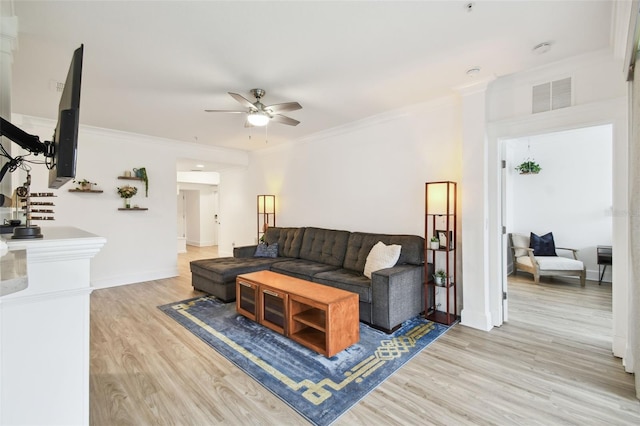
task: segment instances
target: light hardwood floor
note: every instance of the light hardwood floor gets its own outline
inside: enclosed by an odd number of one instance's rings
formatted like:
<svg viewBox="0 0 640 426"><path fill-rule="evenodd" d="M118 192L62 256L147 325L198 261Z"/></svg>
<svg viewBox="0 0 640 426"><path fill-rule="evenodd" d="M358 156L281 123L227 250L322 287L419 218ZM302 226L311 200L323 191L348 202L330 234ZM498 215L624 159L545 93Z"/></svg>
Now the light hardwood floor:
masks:
<svg viewBox="0 0 640 426"><path fill-rule="evenodd" d="M606 425L640 424L640 402L634 397L633 376L624 372L621 361L611 355L611 286L589 281L584 289L577 281L545 280L536 286L526 274L509 281L510 321L499 328L485 332L458 325L423 351L339 419L335 425L408 424L461 425L471 424L524 425ZM188 253L179 256L180 277L94 291L91 297L91 360L90 401L92 425L300 425L308 423L288 406L159 310L156 306L200 295L191 288L188 262L193 259L217 256L214 249L189 247Z"/></svg>

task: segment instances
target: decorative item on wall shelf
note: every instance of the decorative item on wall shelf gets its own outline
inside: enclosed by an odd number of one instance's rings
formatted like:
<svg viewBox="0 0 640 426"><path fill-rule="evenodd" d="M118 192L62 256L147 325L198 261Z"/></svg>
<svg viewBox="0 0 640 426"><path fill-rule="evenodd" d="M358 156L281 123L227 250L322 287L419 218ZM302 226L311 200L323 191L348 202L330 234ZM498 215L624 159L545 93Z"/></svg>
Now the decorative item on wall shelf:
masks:
<svg viewBox="0 0 640 426"><path fill-rule="evenodd" d="M145 197L148 197L148 189L149 185L148 181L148 177L145 166L140 168L134 168L133 171L135 176L145 182Z"/></svg>
<svg viewBox="0 0 640 426"><path fill-rule="evenodd" d="M73 179L73 183L74 183L80 186L75 189L87 190L91 190L93 185L97 185L97 183L92 182L86 179L78 180Z"/></svg>
<svg viewBox="0 0 640 426"><path fill-rule="evenodd" d="M100 193L104 191L100 190L93 189L93 186L98 184L85 179L81 179L83 180L73 180L73 183L77 185L75 189L69 189L69 192L85 192Z"/></svg>
<svg viewBox="0 0 640 426"><path fill-rule="evenodd" d="M530 159L528 159L522 163L515 168L519 173L520 174L537 174L542 170L539 164L534 161Z"/></svg>
<svg viewBox="0 0 640 426"><path fill-rule="evenodd" d="M131 208L130 204L130 200L133 196L137 194L137 189L138 188L127 185L125 185L125 186L117 188L117 191L121 198L125 199L125 209L129 209Z"/></svg>

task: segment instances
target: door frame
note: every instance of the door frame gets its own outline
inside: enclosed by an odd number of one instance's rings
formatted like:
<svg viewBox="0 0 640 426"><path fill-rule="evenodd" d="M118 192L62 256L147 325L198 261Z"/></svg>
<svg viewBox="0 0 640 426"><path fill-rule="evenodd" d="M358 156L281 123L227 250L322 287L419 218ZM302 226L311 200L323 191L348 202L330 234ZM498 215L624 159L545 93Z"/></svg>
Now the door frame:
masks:
<svg viewBox="0 0 640 426"><path fill-rule="evenodd" d="M613 246L616 253L616 267L612 269L612 309L613 325L612 348L614 356L625 357L628 340L628 298L630 281L628 195L629 182L628 163L628 97L618 98L581 105L528 116L488 123L487 132L489 153L488 158L489 235L490 303L491 315L494 326L500 326L505 312L508 319L508 305L503 303L502 292L506 285L506 270L504 263L508 247L502 232L503 222L502 165L504 140L528 136L607 124L611 124L613 128L613 161L615 165L613 180Z"/></svg>

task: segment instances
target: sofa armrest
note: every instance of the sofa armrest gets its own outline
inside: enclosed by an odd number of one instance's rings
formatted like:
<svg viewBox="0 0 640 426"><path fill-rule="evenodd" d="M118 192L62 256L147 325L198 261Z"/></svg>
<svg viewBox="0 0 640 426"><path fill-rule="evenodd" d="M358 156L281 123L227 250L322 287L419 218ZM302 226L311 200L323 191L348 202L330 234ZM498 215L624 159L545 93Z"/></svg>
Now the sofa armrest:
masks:
<svg viewBox="0 0 640 426"><path fill-rule="evenodd" d="M257 247L257 245L252 245L250 246L234 247L233 252L233 256L237 258L249 258L254 257L255 252Z"/></svg>
<svg viewBox="0 0 640 426"><path fill-rule="evenodd" d="M398 265L393 267L372 272L372 300L371 305L372 311L371 320L373 325L390 331L405 321L417 315L424 310L424 265Z"/></svg>

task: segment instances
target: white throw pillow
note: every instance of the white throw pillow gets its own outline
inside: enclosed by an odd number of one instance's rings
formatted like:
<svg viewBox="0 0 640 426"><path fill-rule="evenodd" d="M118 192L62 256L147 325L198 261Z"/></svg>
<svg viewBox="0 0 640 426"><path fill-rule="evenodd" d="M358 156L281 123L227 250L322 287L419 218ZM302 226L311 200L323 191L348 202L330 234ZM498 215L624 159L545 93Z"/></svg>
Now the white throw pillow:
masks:
<svg viewBox="0 0 640 426"><path fill-rule="evenodd" d="M367 257L363 273L367 278L371 278L372 272L382 269L393 267L399 259L401 251L401 245L386 245L380 241L374 245Z"/></svg>

